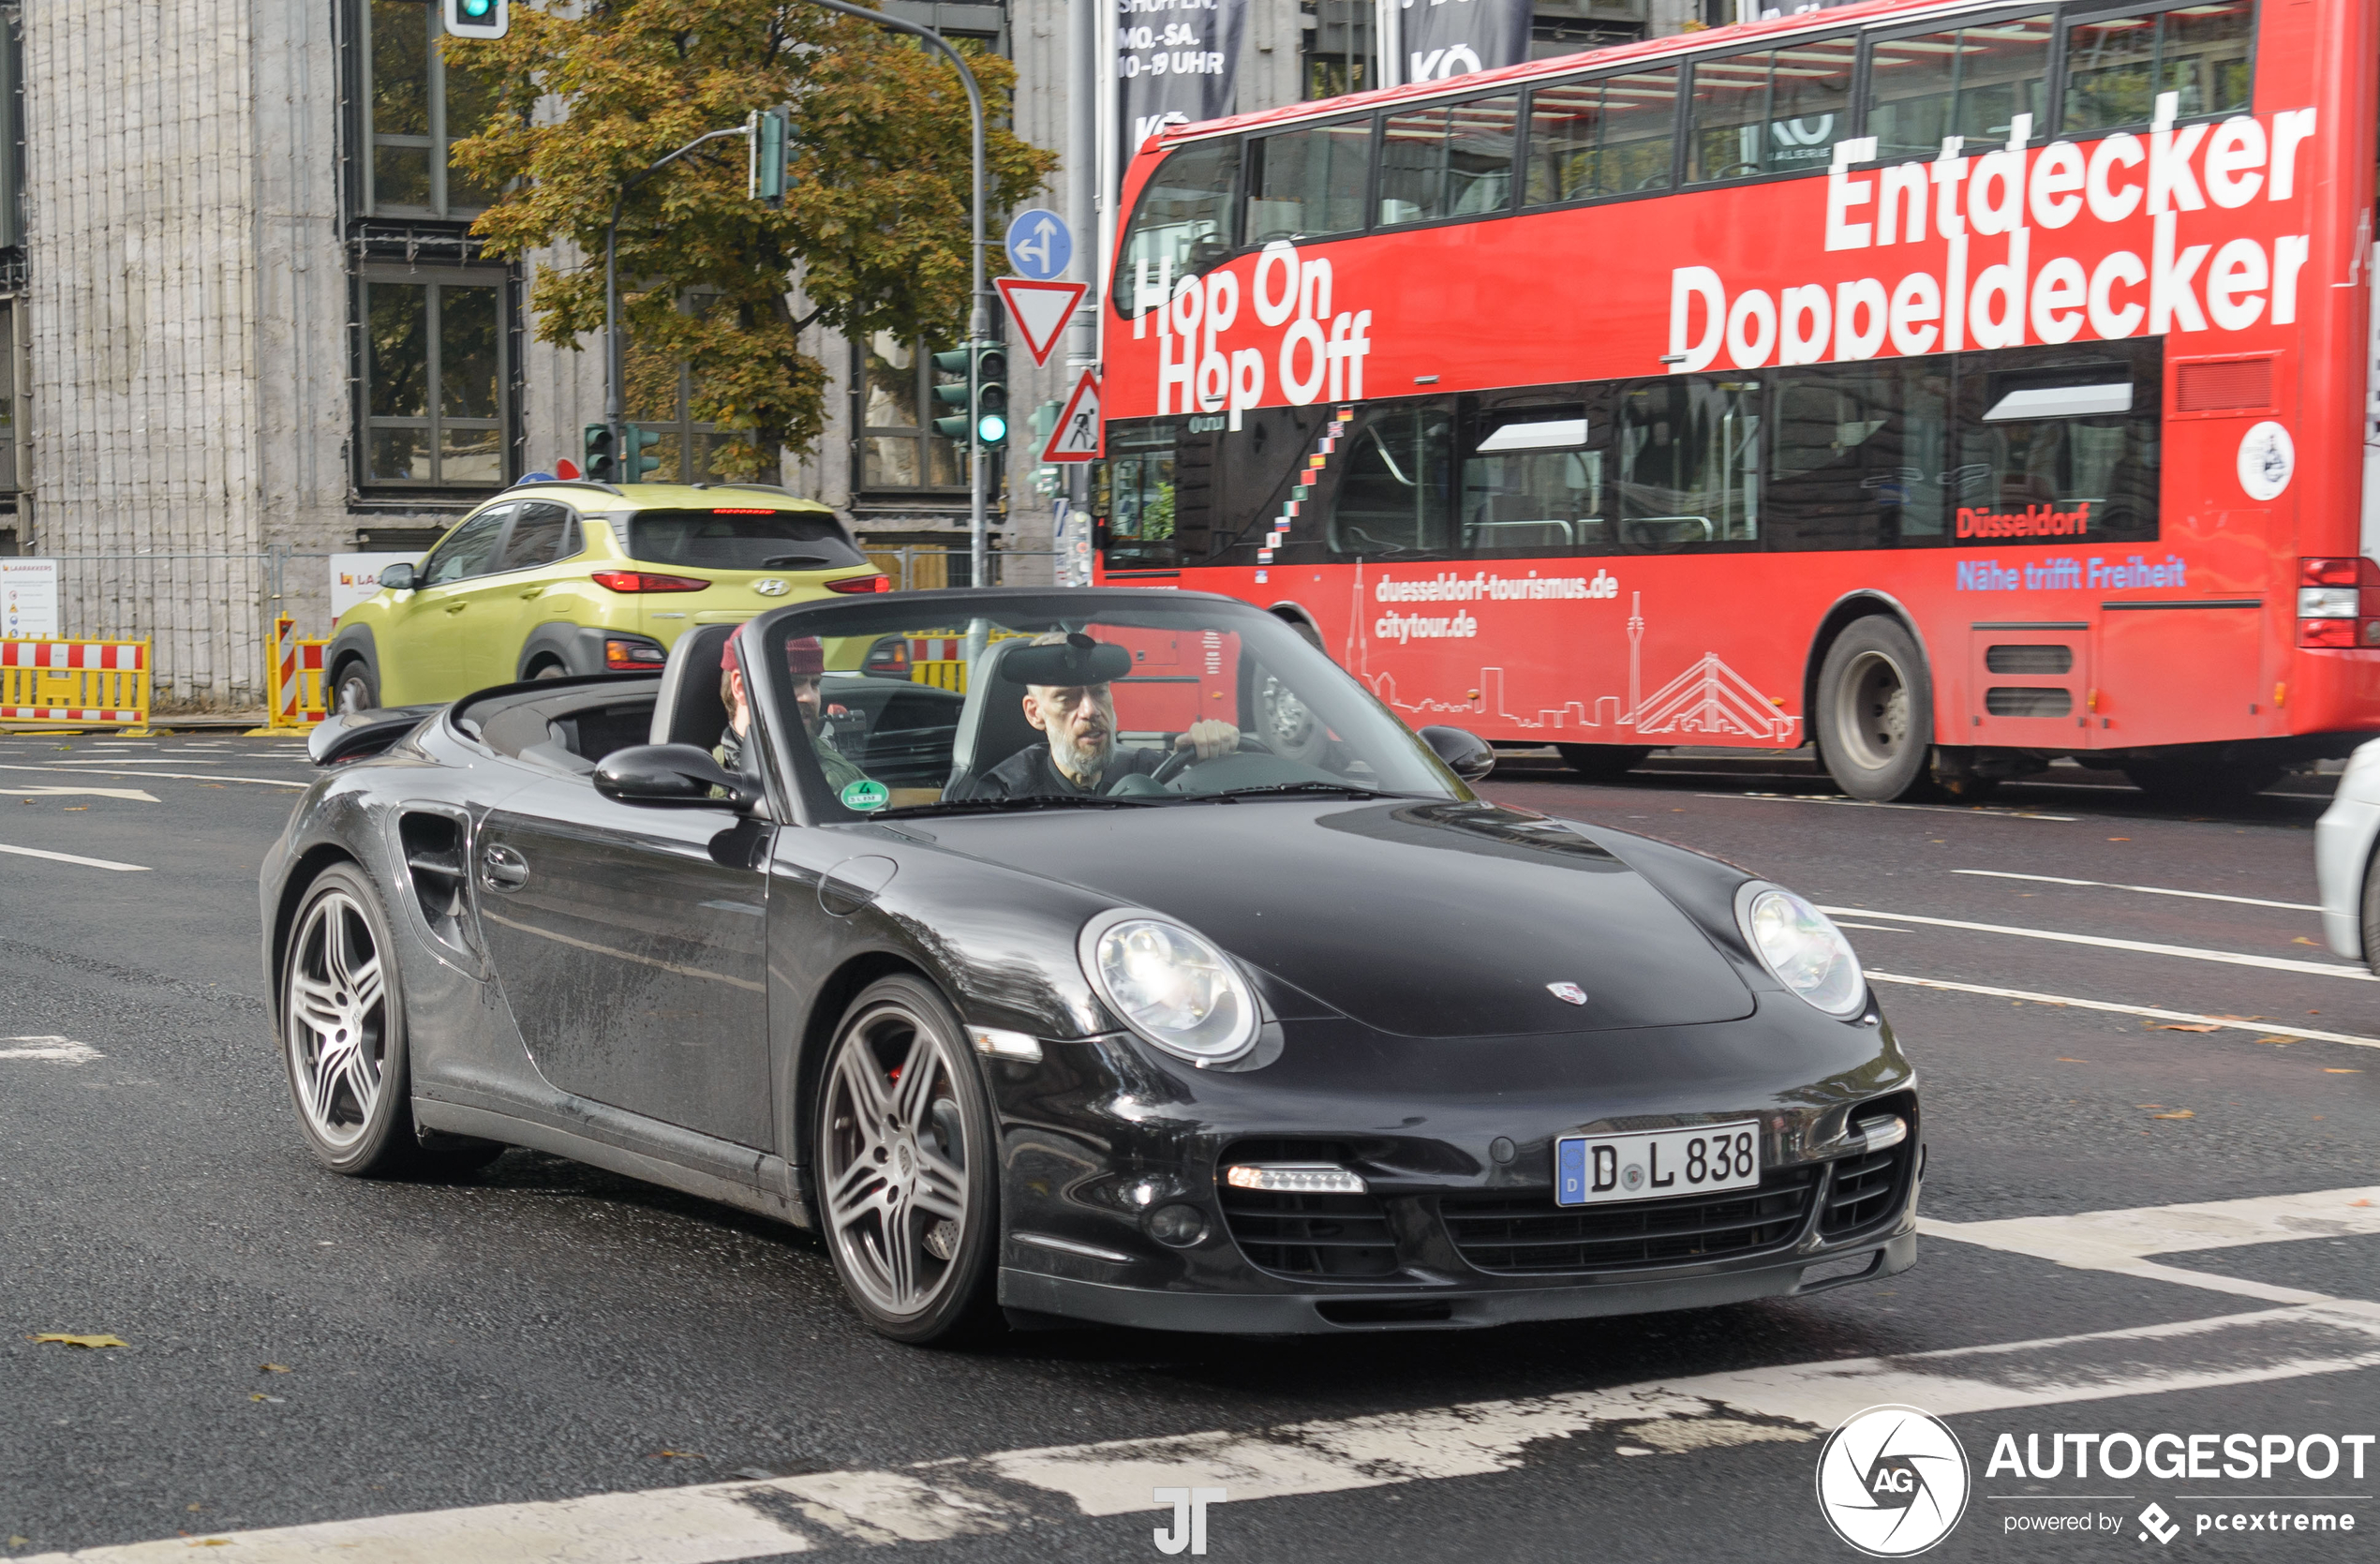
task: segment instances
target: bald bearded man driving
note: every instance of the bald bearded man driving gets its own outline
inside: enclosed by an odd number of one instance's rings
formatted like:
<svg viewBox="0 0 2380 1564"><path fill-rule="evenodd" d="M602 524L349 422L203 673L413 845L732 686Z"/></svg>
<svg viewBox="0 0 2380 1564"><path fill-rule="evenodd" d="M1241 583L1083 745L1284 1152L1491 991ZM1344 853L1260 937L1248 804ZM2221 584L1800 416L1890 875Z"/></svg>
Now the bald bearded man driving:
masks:
<svg viewBox="0 0 2380 1564"><path fill-rule="evenodd" d="M1123 775L1153 773L1169 756L1166 750L1119 748L1110 682L1131 671L1130 651L1082 633L1049 633L1003 657L1002 678L1021 685L1025 719L1047 741L1025 748L989 770L973 776L950 796L968 798L1053 797L1106 793ZM1199 761L1237 751L1242 735L1233 723L1212 719L1197 721L1174 740L1174 751L1192 751Z"/></svg>

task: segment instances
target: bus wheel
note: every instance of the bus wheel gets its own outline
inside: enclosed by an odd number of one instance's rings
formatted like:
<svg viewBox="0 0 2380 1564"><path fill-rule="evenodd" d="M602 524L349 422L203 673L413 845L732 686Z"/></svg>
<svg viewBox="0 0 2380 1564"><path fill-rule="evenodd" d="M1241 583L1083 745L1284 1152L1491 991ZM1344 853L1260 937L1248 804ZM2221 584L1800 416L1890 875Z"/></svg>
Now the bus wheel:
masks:
<svg viewBox="0 0 2380 1564"><path fill-rule="evenodd" d="M2120 767L2123 774L2135 786L2161 804L2189 808L2237 807L2271 785L2283 774L2282 766L2251 762L2207 763L2183 760L2136 761Z"/></svg>
<svg viewBox="0 0 2380 1564"><path fill-rule="evenodd" d="M1559 744L1554 747L1564 762L1589 782L1615 783L1651 752L1651 747L1584 744Z"/></svg>
<svg viewBox="0 0 2380 1564"><path fill-rule="evenodd" d="M1822 663L1818 685L1816 738L1826 770L1847 795L1866 801L1892 801L1912 792L1924 780L1932 732L1930 683L1920 650L1908 632L1895 619L1875 616L1855 620L1834 641Z"/></svg>

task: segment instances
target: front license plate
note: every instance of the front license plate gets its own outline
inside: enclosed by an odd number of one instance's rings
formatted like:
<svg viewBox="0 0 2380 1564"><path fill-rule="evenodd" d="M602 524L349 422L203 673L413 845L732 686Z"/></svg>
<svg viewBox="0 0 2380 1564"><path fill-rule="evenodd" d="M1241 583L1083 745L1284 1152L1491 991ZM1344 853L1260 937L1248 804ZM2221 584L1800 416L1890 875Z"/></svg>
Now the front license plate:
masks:
<svg viewBox="0 0 2380 1564"><path fill-rule="evenodd" d="M1563 1138L1556 1142L1556 1204L1569 1207L1756 1188L1760 1182L1758 1122L1744 1122L1671 1130Z"/></svg>

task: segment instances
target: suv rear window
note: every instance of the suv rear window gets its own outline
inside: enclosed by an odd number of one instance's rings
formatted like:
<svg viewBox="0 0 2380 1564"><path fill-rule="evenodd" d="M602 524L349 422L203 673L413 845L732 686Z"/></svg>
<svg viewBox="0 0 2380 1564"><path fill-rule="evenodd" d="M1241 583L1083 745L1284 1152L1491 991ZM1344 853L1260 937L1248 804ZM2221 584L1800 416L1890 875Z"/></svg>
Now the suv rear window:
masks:
<svg viewBox="0 0 2380 1564"><path fill-rule="evenodd" d="M724 509L653 509L636 513L629 519L626 544L628 556L638 562L697 568L742 570L824 570L865 563L833 514L819 511Z"/></svg>

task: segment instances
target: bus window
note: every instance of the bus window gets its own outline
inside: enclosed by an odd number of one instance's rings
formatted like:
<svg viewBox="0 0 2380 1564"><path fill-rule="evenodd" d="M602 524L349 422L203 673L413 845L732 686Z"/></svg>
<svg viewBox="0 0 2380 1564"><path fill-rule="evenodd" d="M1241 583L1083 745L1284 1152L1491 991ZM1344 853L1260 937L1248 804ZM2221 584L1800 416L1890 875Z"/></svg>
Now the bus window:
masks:
<svg viewBox="0 0 2380 1564"><path fill-rule="evenodd" d="M2251 105L2251 53L2254 31L2254 0L2229 0L2143 15L2097 17L2067 27L2063 131L2083 133L2150 122L2159 93L2177 92L2179 114L2186 116L2245 112Z"/></svg>
<svg viewBox="0 0 2380 1564"><path fill-rule="evenodd" d="M1378 222L1384 225L1497 213L1509 206L1520 100L1515 95L1388 114L1383 124Z"/></svg>
<svg viewBox="0 0 2380 1564"><path fill-rule="evenodd" d="M1765 501L1766 546L1785 550L1891 547L1941 542L1950 498L1941 481L1947 463L1952 362L1944 356L1783 371L1775 378L1770 459Z"/></svg>
<svg viewBox="0 0 2380 1564"><path fill-rule="evenodd" d="M1250 142L1245 242L1256 246L1277 239L1297 240L1361 231L1372 126L1366 120L1333 124L1282 133Z"/></svg>
<svg viewBox="0 0 2380 1564"><path fill-rule="evenodd" d="M1700 183L1769 173L1825 171L1834 142L1851 134L1852 85L1856 39L1844 36L1792 43L1779 50L1743 53L1695 62L1691 85L1688 183Z"/></svg>
<svg viewBox="0 0 2380 1564"><path fill-rule="evenodd" d="M1529 97L1530 131L1524 203L1533 205L1663 188L1671 183L1678 71L1673 67L1539 87Z"/></svg>
<svg viewBox="0 0 2380 1564"><path fill-rule="evenodd" d="M1618 544L1625 552L1665 552L1705 544L1756 541L1760 532L1760 383L1754 380L1718 380L1679 376L1636 385L1624 395L1616 452L1616 487L1622 520Z"/></svg>
<svg viewBox="0 0 2380 1564"><path fill-rule="evenodd" d="M1478 440L1464 462L1461 499L1461 544L1465 552L1477 554L1545 554L1581 548L1601 551L1611 546L1605 501L1604 461L1609 421L1592 418L1583 404L1499 410L1478 425Z"/></svg>
<svg viewBox="0 0 2380 1564"><path fill-rule="evenodd" d="M2005 143L2016 113L2030 113L2038 131L2047 125L2046 89L2054 18L2047 14L1875 41L1870 53L1866 129L1878 140L1881 161L1936 156L1945 136L1964 136L1969 146Z"/></svg>
<svg viewBox="0 0 2380 1564"><path fill-rule="evenodd" d="M1195 143L1168 155L1140 194L1123 242L1113 288L1118 309L1129 316L1139 262L1145 261L1151 288L1155 288L1162 276L1168 290L1182 276L1202 272L1232 251L1231 211L1241 147L1237 139L1222 138Z"/></svg>
<svg viewBox="0 0 2380 1564"><path fill-rule="evenodd" d="M1441 556L1449 547L1453 419L1443 406L1389 408L1374 413L1353 440L1331 515L1328 541L1332 553L1385 557L1407 555Z"/></svg>
<svg viewBox="0 0 2380 1564"><path fill-rule="evenodd" d="M1181 562L1177 544L1176 420L1163 418L1137 427L1121 425L1111 428L1097 513L1106 518L1105 565L1109 569L1175 568Z"/></svg>
<svg viewBox="0 0 2380 1564"><path fill-rule="evenodd" d="M2098 344L2094 348L1995 355L1988 366L1964 367L1959 379L1959 464L1950 475L1956 507L1955 535L1961 543L1988 544L2019 541L2141 541L2157 536L2162 343L2153 339L2143 343Z"/></svg>

